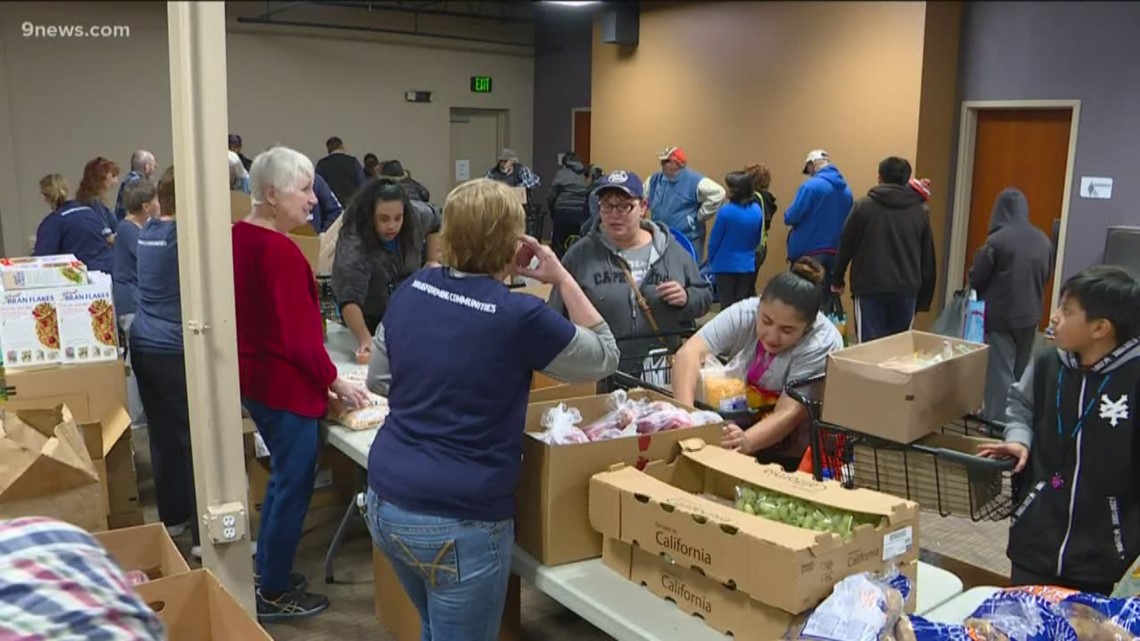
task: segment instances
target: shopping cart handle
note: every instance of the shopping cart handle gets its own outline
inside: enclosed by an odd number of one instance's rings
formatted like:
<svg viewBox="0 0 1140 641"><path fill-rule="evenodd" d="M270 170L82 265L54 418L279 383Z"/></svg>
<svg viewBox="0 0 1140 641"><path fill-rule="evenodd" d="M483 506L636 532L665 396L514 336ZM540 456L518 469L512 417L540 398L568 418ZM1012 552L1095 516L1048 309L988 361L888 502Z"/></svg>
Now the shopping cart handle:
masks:
<svg viewBox="0 0 1140 641"><path fill-rule="evenodd" d="M818 375L813 377L791 381L786 385L785 390L789 397L810 409L814 407L818 407L821 403L819 384L824 381L826 375Z"/></svg>
<svg viewBox="0 0 1140 641"><path fill-rule="evenodd" d="M998 472L1010 471L1017 465L1017 459L1012 457L990 458L949 449L928 447L915 444L914 449L934 456L943 461L958 464L970 469Z"/></svg>

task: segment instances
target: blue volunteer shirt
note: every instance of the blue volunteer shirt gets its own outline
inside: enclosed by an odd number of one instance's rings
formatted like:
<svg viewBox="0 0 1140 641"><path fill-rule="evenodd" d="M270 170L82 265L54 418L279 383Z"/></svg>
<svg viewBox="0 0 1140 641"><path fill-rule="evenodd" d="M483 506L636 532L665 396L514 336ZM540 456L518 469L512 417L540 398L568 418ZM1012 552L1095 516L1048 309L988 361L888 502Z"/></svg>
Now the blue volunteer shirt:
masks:
<svg viewBox="0 0 1140 641"><path fill-rule="evenodd" d="M134 222L128 219L119 222L116 233L116 239L113 251L114 261L113 284L113 297L116 315L121 316L135 313L137 293L137 246L140 229Z"/></svg>
<svg viewBox="0 0 1140 641"><path fill-rule="evenodd" d="M118 220L113 212L100 198L95 198L83 204L89 207L99 215L104 222L105 227L110 235L117 228Z"/></svg>
<svg viewBox="0 0 1140 641"><path fill-rule="evenodd" d="M35 246L32 254L36 256L71 254L86 265L89 271L100 271L112 275L113 265L113 253L107 238L112 232L101 215L89 207L70 199L47 216L37 229Z"/></svg>
<svg viewBox="0 0 1140 641"><path fill-rule="evenodd" d="M406 510L459 519L498 521L513 517L532 371L544 369L572 341L576 327L537 297L511 293L504 284L486 276L459 276L442 268L422 269L402 283L392 296L383 323L392 380L389 396L390 413L371 447L369 458L369 486L378 496Z"/></svg>
<svg viewBox="0 0 1140 641"><path fill-rule="evenodd" d="M127 184L136 180L144 178L138 171L131 170L120 183L114 212L116 220L121 221L126 217L127 213L125 205L123 201L123 192Z"/></svg>
<svg viewBox="0 0 1140 641"><path fill-rule="evenodd" d="M139 232L137 242L137 300L136 315L131 328L131 349L143 352L182 352L183 346L177 238L177 229L174 220L150 219Z"/></svg>

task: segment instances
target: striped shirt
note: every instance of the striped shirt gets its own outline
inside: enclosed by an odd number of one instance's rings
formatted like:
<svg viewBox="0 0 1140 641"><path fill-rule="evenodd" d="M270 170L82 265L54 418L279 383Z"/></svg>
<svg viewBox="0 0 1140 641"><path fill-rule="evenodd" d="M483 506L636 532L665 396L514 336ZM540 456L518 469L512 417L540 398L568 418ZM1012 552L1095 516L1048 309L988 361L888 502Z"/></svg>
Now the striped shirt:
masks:
<svg viewBox="0 0 1140 641"><path fill-rule="evenodd" d="M129 585L123 573L103 547L86 532L73 526L47 518L31 517L0 521L0 641L84 640L89 641L165 641L167 636L163 625L157 616Z"/></svg>

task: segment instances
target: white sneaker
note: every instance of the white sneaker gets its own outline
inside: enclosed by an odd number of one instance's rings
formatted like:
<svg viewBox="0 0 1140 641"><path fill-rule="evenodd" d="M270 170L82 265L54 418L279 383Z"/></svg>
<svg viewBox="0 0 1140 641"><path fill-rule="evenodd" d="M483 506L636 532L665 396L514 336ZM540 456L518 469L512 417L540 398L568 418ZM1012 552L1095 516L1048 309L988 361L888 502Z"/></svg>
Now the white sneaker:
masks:
<svg viewBox="0 0 1140 641"><path fill-rule="evenodd" d="M185 533L189 527L189 522L184 522L179 524L168 526L166 528L168 534L171 538L175 538Z"/></svg>

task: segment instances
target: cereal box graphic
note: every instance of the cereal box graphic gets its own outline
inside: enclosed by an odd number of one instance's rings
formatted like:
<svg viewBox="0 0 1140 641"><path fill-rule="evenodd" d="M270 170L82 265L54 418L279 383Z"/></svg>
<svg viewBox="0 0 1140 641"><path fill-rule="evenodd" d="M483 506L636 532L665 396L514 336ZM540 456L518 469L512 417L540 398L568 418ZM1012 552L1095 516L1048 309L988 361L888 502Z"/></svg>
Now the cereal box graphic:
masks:
<svg viewBox="0 0 1140 641"><path fill-rule="evenodd" d="M6 291L80 285L88 283L87 267L72 254L35 257L9 258L0 258L0 282Z"/></svg>
<svg viewBox="0 0 1140 641"><path fill-rule="evenodd" d="M109 280L93 278L92 284L76 287L55 289L59 318L59 331L63 362L76 363L112 360L118 357L118 332Z"/></svg>
<svg viewBox="0 0 1140 641"><path fill-rule="evenodd" d="M56 298L54 290L27 290L29 291L0 292L0 342L6 366L12 368L58 363L61 357L61 345Z"/></svg>

